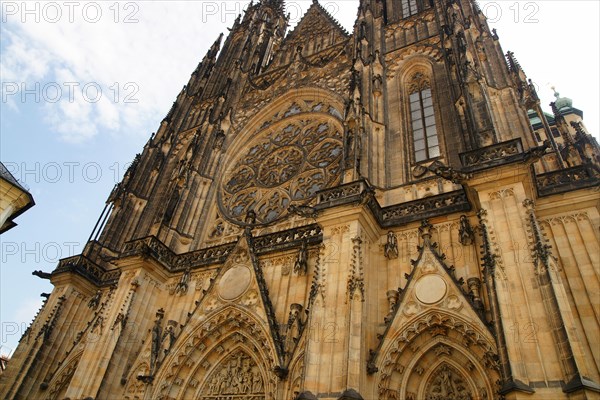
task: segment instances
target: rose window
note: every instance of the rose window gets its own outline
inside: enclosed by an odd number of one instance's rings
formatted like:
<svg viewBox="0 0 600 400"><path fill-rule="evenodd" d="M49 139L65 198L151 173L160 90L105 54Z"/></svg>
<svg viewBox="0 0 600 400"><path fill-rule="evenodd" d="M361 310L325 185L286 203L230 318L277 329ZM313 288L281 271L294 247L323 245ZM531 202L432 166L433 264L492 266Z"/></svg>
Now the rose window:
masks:
<svg viewBox="0 0 600 400"><path fill-rule="evenodd" d="M316 192L339 183L343 147L341 125L328 115L323 121L289 118L269 126L257 134L261 139L253 144L233 162L225 175L220 193L220 206L226 218L243 223L247 213L252 210L256 213L256 223L270 223L286 216L289 205L302 205L315 196Z"/></svg>

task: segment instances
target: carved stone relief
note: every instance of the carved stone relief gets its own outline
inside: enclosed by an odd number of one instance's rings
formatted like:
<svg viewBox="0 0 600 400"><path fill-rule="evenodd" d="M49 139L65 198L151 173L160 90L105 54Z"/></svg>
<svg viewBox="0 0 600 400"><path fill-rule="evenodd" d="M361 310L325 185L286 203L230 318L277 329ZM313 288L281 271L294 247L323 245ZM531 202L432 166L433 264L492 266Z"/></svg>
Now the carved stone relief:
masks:
<svg viewBox="0 0 600 400"><path fill-rule="evenodd" d="M445 364L443 364L431 377L429 381L426 385L426 400L471 400L473 396L463 378L451 367Z"/></svg>
<svg viewBox="0 0 600 400"><path fill-rule="evenodd" d="M236 399L261 400L265 399L265 390L264 379L255 361L248 355L241 350L228 357L217 366L206 381L200 395L199 399L209 399L213 400L222 399Z"/></svg>

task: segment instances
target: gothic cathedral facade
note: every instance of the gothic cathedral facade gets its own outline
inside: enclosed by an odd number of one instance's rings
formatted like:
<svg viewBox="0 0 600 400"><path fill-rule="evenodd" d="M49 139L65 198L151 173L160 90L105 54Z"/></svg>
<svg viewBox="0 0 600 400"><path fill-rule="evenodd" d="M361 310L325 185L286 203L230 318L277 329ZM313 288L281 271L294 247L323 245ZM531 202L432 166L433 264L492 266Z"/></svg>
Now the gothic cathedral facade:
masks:
<svg viewBox="0 0 600 400"><path fill-rule="evenodd" d="M216 40L160 125L110 195L95 232L82 254L61 260L53 273L38 273L55 287L22 339L0 382L2 399L149 399L253 400L336 399L397 400L590 399L600 397L600 276L599 215L600 148L566 98L552 102L553 116L542 112L536 90L511 52L505 54L474 0L361 0L353 32L346 32L316 0L290 33L282 0L259 0L235 21L227 37Z"/></svg>

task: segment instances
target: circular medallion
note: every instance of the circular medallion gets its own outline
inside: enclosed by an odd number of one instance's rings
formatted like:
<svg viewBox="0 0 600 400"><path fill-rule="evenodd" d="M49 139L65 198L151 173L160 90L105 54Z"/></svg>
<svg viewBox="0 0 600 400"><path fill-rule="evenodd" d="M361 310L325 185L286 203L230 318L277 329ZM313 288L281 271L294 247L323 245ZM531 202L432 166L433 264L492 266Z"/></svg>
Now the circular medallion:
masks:
<svg viewBox="0 0 600 400"><path fill-rule="evenodd" d="M433 304L438 302L443 299L446 294L447 286L444 280L439 275L429 274L418 279L415 286L415 291L417 299L424 304Z"/></svg>
<svg viewBox="0 0 600 400"><path fill-rule="evenodd" d="M250 284L251 278L251 272L249 268L245 266L234 266L225 272L221 278L218 285L218 295L224 300L233 300L239 297L246 292Z"/></svg>

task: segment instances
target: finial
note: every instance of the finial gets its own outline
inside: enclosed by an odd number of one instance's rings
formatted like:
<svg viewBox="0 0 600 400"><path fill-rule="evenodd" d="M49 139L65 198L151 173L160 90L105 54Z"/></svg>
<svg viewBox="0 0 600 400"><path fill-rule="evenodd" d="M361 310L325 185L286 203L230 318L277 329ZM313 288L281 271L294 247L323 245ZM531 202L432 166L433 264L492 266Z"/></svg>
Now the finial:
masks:
<svg viewBox="0 0 600 400"><path fill-rule="evenodd" d="M555 86L551 86L551 90L552 89L554 93L554 97L558 99L559 97L560 99L560 93L556 91L556 87Z"/></svg>
<svg viewBox="0 0 600 400"><path fill-rule="evenodd" d="M419 232L421 236L426 242L430 240L431 238L431 230L433 227L426 218L425 220L423 220L420 227L419 228Z"/></svg>
<svg viewBox="0 0 600 400"><path fill-rule="evenodd" d="M523 205L529 212L533 212L535 207L535 204L533 200L529 199L525 199L522 203Z"/></svg>

